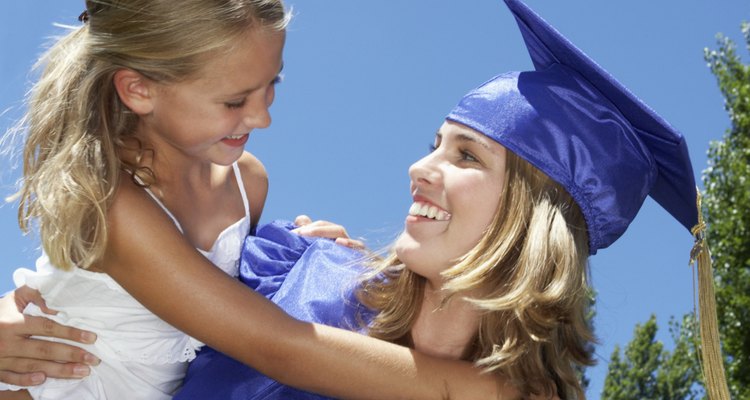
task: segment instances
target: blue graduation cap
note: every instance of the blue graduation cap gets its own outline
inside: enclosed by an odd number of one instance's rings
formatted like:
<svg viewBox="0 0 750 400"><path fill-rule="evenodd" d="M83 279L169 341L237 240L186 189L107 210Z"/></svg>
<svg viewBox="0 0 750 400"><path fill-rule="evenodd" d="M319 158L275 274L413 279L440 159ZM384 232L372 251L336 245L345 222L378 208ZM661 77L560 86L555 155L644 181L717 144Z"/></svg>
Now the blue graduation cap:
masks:
<svg viewBox="0 0 750 400"><path fill-rule="evenodd" d="M519 0L504 0L515 17L535 67L534 71L510 72L496 76L467 94L445 119L465 125L489 137L532 164L564 187L581 208L588 228L590 254L608 246L622 235L638 212L647 196L651 196L688 230L702 231L693 171L683 136L545 21ZM706 382L710 398L724 398L720 385L726 387L716 331L715 303L701 304L701 334L703 338ZM701 233L695 249L702 254L703 264L709 263L708 268L699 269L702 298L714 299L710 260ZM710 342L714 346L713 353L706 353ZM705 333L703 323L713 323Z"/></svg>
<svg viewBox="0 0 750 400"><path fill-rule="evenodd" d="M647 195L651 196L689 230L698 223L695 180L684 137L547 23L518 1L505 1L515 15L536 70L503 74L493 78L465 96L447 119L464 124L490 137L529 162L566 188L579 205L585 217L589 233L589 248L591 254L610 245L622 235L641 207Z"/></svg>

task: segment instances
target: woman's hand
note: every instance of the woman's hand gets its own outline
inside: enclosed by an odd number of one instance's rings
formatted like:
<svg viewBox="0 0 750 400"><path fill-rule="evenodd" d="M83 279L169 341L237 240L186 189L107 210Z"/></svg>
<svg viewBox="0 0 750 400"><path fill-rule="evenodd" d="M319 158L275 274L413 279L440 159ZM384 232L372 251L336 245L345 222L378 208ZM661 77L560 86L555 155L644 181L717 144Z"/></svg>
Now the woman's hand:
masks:
<svg viewBox="0 0 750 400"><path fill-rule="evenodd" d="M19 386L31 386L41 384L47 377L62 378L82 378L89 374L89 365L95 365L100 362L95 356L82 349L70 345L32 338L30 336L43 336L64 339L86 344L92 343L97 339L95 334L59 324L47 318L24 315L21 311L31 302L40 307L45 313L52 314L57 313L48 308L39 292L24 286L0 299L0 381Z"/></svg>
<svg viewBox="0 0 750 400"><path fill-rule="evenodd" d="M359 240L351 239L343 226L330 222L322 220L314 221L306 215L300 215L296 217L294 223L299 227L291 231L303 236L309 236L322 237L334 239L337 244L355 249L365 249L364 243Z"/></svg>

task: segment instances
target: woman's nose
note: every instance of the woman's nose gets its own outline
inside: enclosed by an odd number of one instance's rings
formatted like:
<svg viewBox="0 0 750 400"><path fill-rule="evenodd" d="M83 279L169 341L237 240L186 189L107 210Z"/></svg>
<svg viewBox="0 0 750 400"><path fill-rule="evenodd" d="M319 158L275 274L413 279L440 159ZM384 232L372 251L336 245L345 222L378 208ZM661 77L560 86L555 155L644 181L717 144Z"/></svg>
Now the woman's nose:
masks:
<svg viewBox="0 0 750 400"><path fill-rule="evenodd" d="M411 165L409 169L409 176L413 183L417 185L432 184L439 183L441 175L439 169L439 158L436 150Z"/></svg>

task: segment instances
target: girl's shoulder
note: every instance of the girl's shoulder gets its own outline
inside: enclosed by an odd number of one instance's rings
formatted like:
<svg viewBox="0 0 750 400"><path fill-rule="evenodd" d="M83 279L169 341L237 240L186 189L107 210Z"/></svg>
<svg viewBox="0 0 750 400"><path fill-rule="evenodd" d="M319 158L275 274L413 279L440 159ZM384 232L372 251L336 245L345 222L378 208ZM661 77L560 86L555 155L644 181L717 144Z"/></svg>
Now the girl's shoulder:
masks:
<svg viewBox="0 0 750 400"><path fill-rule="evenodd" d="M259 159L249 152L245 151L237 162L241 172L243 180L249 179L260 180L267 180L267 173L265 167Z"/></svg>
<svg viewBox="0 0 750 400"><path fill-rule="evenodd" d="M253 226L257 225L260 218L267 195L269 185L267 172L261 161L251 153L245 151L237 163L239 167L241 176L245 191L247 194Z"/></svg>
<svg viewBox="0 0 750 400"><path fill-rule="evenodd" d="M110 224L127 222L133 224L156 221L163 219L171 223L167 225L174 225L164 211L149 195L143 187L135 183L129 174L123 172L113 194L112 200L109 207L108 214L108 221Z"/></svg>
<svg viewBox="0 0 750 400"><path fill-rule="evenodd" d="M96 264L96 271L110 273L126 264L129 269L150 265L145 259L152 252L160 254L165 252L174 254L182 250L173 250L175 245L184 247L186 242L182 234L174 223L164 211L147 193L142 187L133 182L128 174L123 172L116 186L107 211L107 245L104 257Z"/></svg>

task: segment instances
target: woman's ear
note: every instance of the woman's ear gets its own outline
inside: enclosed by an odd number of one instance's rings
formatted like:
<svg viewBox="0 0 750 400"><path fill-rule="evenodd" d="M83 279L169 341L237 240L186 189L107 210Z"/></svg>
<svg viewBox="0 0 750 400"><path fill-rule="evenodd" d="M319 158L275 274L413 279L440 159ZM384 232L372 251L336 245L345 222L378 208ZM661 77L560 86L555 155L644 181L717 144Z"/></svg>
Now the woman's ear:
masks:
<svg viewBox="0 0 750 400"><path fill-rule="evenodd" d="M149 114L153 109L153 96L155 93L154 83L138 72L128 69L121 69L114 73L114 85L120 99L125 105L129 109L136 114L141 115Z"/></svg>

